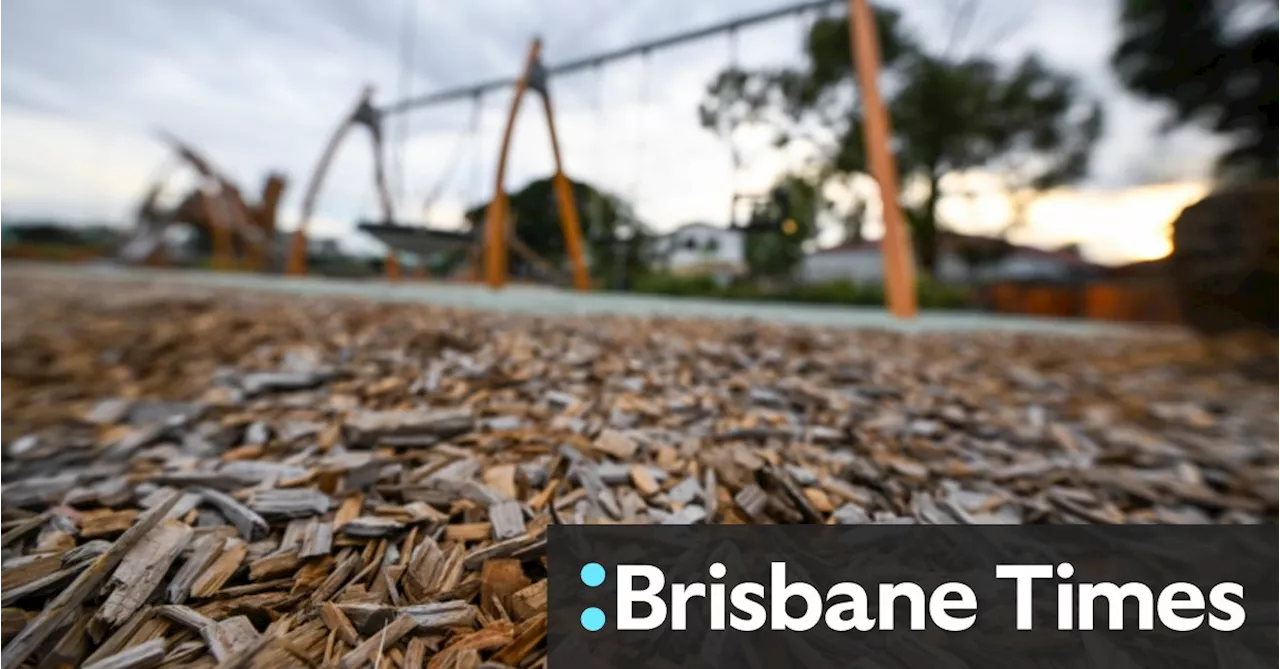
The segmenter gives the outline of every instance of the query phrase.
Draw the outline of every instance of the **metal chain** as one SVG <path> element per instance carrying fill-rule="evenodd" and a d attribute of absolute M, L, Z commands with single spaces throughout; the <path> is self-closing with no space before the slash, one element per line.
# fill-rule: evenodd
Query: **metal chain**
<path fill-rule="evenodd" d="M 645 154 L 646 146 L 644 135 L 646 115 L 650 95 L 648 75 L 649 71 L 649 52 L 642 52 L 638 107 L 633 120 L 633 137 L 636 157 L 633 163 L 632 177 L 629 189 L 629 196 L 633 210 L 638 210 L 638 196 L 643 159 Z"/>
<path fill-rule="evenodd" d="M 592 102 L 594 120 L 591 155 L 593 172 L 596 176 L 595 191 L 592 203 L 590 229 L 587 236 L 603 234 L 604 201 L 600 191 L 603 172 L 602 167 L 604 163 L 599 156 L 605 155 L 601 149 L 600 144 L 603 139 L 604 105 L 604 84 L 603 67 L 598 64 L 594 67 L 595 84 Z"/>
<path fill-rule="evenodd" d="M 471 182 L 468 186 L 468 194 L 477 199 L 478 206 L 482 206 L 485 200 L 483 190 L 484 143 L 483 138 L 483 93 L 478 92 L 474 97 L 471 133 L 471 149 L 472 159 Z M 464 197 L 463 208 L 464 219 L 467 211 L 467 205 Z"/>
<path fill-rule="evenodd" d="M 412 63 L 415 51 L 417 32 L 417 0 L 406 0 L 406 19 L 402 37 L 399 71 L 398 93 L 403 100 L 411 95 L 412 81 Z M 405 196 L 405 146 L 408 140 L 410 129 L 409 115 L 405 114 L 399 120 L 396 139 L 393 144 L 392 189 L 396 201 L 403 201 Z"/>
<path fill-rule="evenodd" d="M 737 171 L 739 171 L 740 162 L 736 144 L 733 140 L 733 128 L 731 124 L 726 130 L 728 136 L 724 139 L 728 146 L 728 188 L 728 225 L 732 229 L 737 223 Z M 739 66 L 739 51 L 737 51 L 737 28 L 733 27 L 728 30 L 728 67 L 735 72 Z"/>

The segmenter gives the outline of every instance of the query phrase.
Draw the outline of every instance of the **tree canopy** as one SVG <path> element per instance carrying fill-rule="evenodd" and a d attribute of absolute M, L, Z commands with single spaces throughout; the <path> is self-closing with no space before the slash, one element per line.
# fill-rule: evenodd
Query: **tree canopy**
<path fill-rule="evenodd" d="M 584 182 L 570 180 L 571 186 L 578 211 L 585 245 L 592 261 L 591 272 L 601 277 L 612 278 L 618 275 L 615 265 L 620 261 L 624 264 L 623 275 L 642 270 L 646 260 L 647 242 L 652 236 L 646 226 L 637 219 L 630 206 L 620 198 Z M 556 267 L 567 267 L 567 253 L 552 177 L 544 177 L 530 182 L 519 190 L 507 194 L 516 236 L 533 251 Z M 483 226 L 489 202 L 468 210 L 465 217 L 474 231 Z M 512 273 L 519 274 L 528 272 L 521 259 L 511 255 Z"/>
<path fill-rule="evenodd" d="M 747 226 L 748 231 L 745 238 L 745 260 L 751 275 L 757 277 L 786 277 L 802 259 L 805 251 L 805 244 L 817 235 L 817 213 L 825 205 L 816 179 L 793 173 L 783 175 L 776 181 L 770 198 L 753 203 Z"/>
<path fill-rule="evenodd" d="M 1121 81 L 1135 93 L 1170 104 L 1172 112 L 1165 127 L 1196 123 L 1230 139 L 1229 149 L 1219 158 L 1219 175 L 1226 177 L 1276 177 L 1279 139 L 1277 132 L 1277 33 L 1276 4 L 1271 0 L 1122 0 L 1120 15 L 1122 38 L 1112 55 L 1112 63 Z"/>
<path fill-rule="evenodd" d="M 1102 130 L 1102 107 L 1087 97 L 1074 77 L 1051 67 L 1032 54 L 1009 67 L 984 56 L 955 57 L 951 52 L 933 53 L 908 30 L 895 9 L 877 8 L 875 13 L 882 53 L 884 97 L 893 126 L 892 144 L 905 185 L 919 184 L 924 195 L 917 201 L 904 202 L 921 266 L 931 273 L 937 257 L 937 211 L 943 177 L 948 173 L 977 169 L 993 171 L 1003 176 L 1010 194 L 1019 196 L 1080 178 L 1086 171 L 1091 150 Z M 699 111 L 702 123 L 726 137 L 747 123 L 775 128 L 778 147 L 801 141 L 814 148 L 823 183 L 866 173 L 862 110 L 853 84 L 847 17 L 817 19 L 807 35 L 804 67 L 722 71 L 711 83 Z"/>

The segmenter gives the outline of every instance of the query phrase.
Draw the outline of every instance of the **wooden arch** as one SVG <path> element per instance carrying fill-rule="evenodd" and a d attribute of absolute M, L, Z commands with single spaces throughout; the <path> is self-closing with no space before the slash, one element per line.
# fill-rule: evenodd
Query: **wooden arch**
<path fill-rule="evenodd" d="M 160 137 L 174 152 L 181 162 L 191 167 L 199 178 L 199 185 L 171 210 L 163 209 L 159 204 L 160 195 L 166 185 L 167 176 L 160 176 L 148 191 L 137 211 L 138 232 L 126 247 L 138 241 L 137 252 L 147 257 L 154 256 L 159 249 L 151 249 L 151 241 L 158 244 L 165 229 L 174 224 L 187 224 L 207 229 L 213 246 L 212 264 L 215 269 L 231 269 L 240 266 L 253 270 L 262 270 L 274 236 L 276 206 L 286 185 L 285 179 L 281 174 L 271 173 L 264 183 L 261 199 L 257 204 L 249 205 L 238 188 L 206 158 L 192 147 L 170 134 L 161 131 Z M 237 258 L 236 249 L 237 241 L 243 252 L 243 260 Z"/>
<path fill-rule="evenodd" d="M 508 265 L 508 249 L 511 237 L 506 230 L 510 214 L 504 183 L 507 161 L 515 123 L 525 92 L 530 89 L 540 94 L 549 133 L 554 161 L 553 187 L 556 194 L 567 252 L 572 264 L 572 275 L 574 287 L 582 292 L 590 289 L 590 281 L 584 258 L 581 229 L 578 212 L 570 183 L 564 173 L 546 74 L 540 60 L 541 42 L 535 38 L 530 47 L 523 72 L 517 84 L 503 136 L 495 180 L 494 195 L 486 212 L 484 231 L 483 262 L 485 280 L 491 288 L 499 288 L 506 284 Z"/>
<path fill-rule="evenodd" d="M 890 125 L 888 115 L 879 92 L 877 79 L 880 68 L 880 53 L 873 14 L 866 0 L 849 0 L 851 53 L 864 105 L 864 132 L 868 164 L 873 178 L 878 184 L 883 205 L 884 233 L 881 248 L 887 302 L 891 313 L 898 318 L 913 318 L 918 311 L 912 250 L 899 200 L 899 186 L 896 162 L 890 150 Z"/>

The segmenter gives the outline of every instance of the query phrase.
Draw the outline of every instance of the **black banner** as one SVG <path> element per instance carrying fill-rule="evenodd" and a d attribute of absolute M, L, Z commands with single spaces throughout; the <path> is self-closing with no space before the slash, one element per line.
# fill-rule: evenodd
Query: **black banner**
<path fill-rule="evenodd" d="M 1277 528 L 1273 526 L 598 526 L 556 526 L 549 529 L 550 601 L 549 635 L 550 667 L 884 667 L 1277 667 Z"/>

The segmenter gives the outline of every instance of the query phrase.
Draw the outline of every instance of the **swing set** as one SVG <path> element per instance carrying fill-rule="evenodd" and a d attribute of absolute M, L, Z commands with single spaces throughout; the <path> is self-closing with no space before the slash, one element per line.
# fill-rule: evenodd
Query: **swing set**
<path fill-rule="evenodd" d="M 911 248 L 898 198 L 899 188 L 895 161 L 889 150 L 889 120 L 878 90 L 879 52 L 872 13 L 867 0 L 818 0 L 793 5 L 549 67 L 541 62 L 542 43 L 536 38 L 529 47 L 521 75 L 515 79 L 497 80 L 402 100 L 380 108 L 373 105 L 373 89 L 368 86 L 327 142 L 305 190 L 300 221 L 293 235 L 286 273 L 299 276 L 307 272 L 307 232 L 323 182 L 337 149 L 352 128 L 363 125 L 372 140 L 374 181 L 383 228 L 413 229 L 415 234 L 438 238 L 441 244 L 469 243 L 470 276 L 497 290 L 507 283 L 509 252 L 514 249 L 532 265 L 545 266 L 513 233 L 512 215 L 505 188 L 507 166 L 516 119 L 525 96 L 530 90 L 541 98 L 554 160 L 553 188 L 575 289 L 590 290 L 581 225 L 571 183 L 565 174 L 549 86 L 552 77 L 590 68 L 598 69 L 608 62 L 637 56 L 646 57 L 654 51 L 728 32 L 731 40 L 742 27 L 847 3 L 850 14 L 851 55 L 865 110 L 864 132 L 869 169 L 882 194 L 885 233 L 882 245 L 887 301 L 891 313 L 900 318 L 912 318 L 917 310 Z M 470 97 L 475 105 L 471 134 L 475 137 L 481 97 L 489 92 L 513 87 L 514 91 L 502 136 L 491 197 L 481 229 L 472 237 L 453 232 L 396 224 L 393 201 L 386 184 L 382 122 L 393 115 Z M 399 279 L 401 271 L 395 250 L 389 250 L 386 265 L 388 279 Z M 427 198 L 427 209 L 433 206 L 443 185 L 439 183 Z M 734 192 L 734 207 L 742 196 Z"/>

